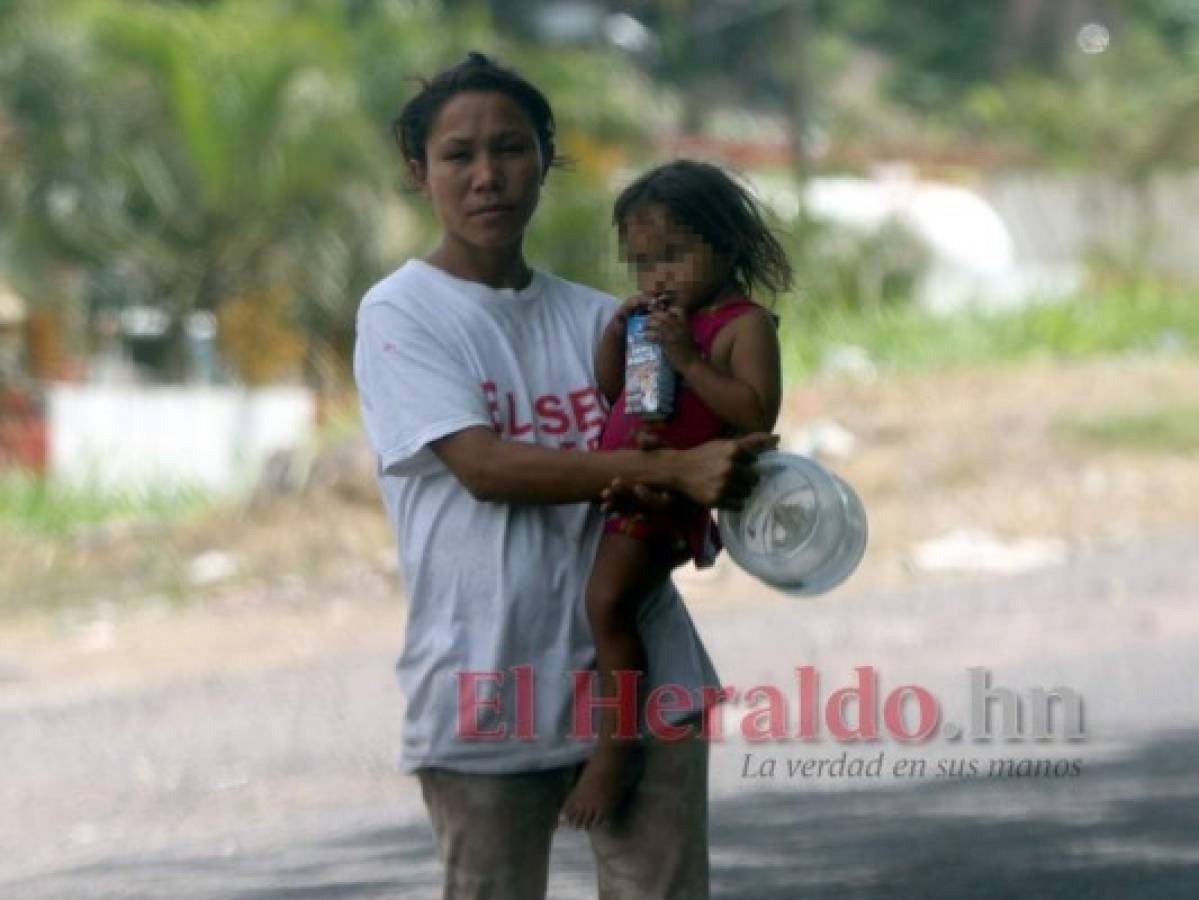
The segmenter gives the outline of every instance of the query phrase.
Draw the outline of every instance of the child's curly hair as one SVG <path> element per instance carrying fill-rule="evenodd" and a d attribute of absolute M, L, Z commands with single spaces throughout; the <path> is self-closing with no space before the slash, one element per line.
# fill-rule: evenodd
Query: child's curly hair
<path fill-rule="evenodd" d="M 628 218 L 635 210 L 650 204 L 658 204 L 680 225 L 692 230 L 705 240 L 715 252 L 731 259 L 731 279 L 741 292 L 748 294 L 756 287 L 765 288 L 772 296 L 785 292 L 793 284 L 793 271 L 785 251 L 766 223 L 759 204 L 749 191 L 719 167 L 703 162 L 681 159 L 660 166 L 642 175 L 621 192 L 615 203 L 613 219 L 623 241 Z"/>

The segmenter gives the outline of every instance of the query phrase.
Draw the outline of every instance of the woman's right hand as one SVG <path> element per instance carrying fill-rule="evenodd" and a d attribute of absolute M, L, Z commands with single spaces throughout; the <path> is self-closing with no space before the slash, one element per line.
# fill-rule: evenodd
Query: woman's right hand
<path fill-rule="evenodd" d="M 680 469 L 677 482 L 678 489 L 697 503 L 709 508 L 740 509 L 759 479 L 752 466 L 759 453 L 774 449 L 779 441 L 777 436 L 764 433 L 756 433 L 732 439 L 713 440 L 693 448 L 679 452 Z"/>

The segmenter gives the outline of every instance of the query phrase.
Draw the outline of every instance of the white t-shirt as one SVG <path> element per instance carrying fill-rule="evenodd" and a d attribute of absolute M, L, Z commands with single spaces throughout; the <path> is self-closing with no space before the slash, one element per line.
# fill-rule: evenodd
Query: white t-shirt
<path fill-rule="evenodd" d="M 613 297 L 538 271 L 524 290 L 496 289 L 457 278 L 415 259 L 371 288 L 360 305 L 354 365 L 366 428 L 379 460 L 379 482 L 387 512 L 397 534 L 400 566 L 409 603 L 406 636 L 396 672 L 407 701 L 401 764 L 408 770 L 430 765 L 480 774 L 525 771 L 576 763 L 588 755 L 591 745 L 571 737 L 573 672 L 594 667 L 594 650 L 582 600 L 600 532 L 601 516 L 593 504 L 521 505 L 475 500 L 429 448 L 430 442 L 472 426 L 493 427 L 502 438 L 582 453 L 596 448 L 607 411 L 592 370 L 594 348 L 616 305 Z M 718 684 L 712 665 L 672 584 L 642 606 L 640 623 L 649 661 L 648 685 L 679 684 L 691 691 L 699 710 L 699 688 Z M 459 732 L 459 674 L 463 672 L 503 672 L 503 684 L 479 683 L 478 699 L 500 698 L 502 713 L 485 704 L 473 708 L 472 724 L 485 732 L 506 728 L 506 740 L 464 740 Z M 532 666 L 534 739 L 518 738 L 518 706 L 514 666 Z"/>

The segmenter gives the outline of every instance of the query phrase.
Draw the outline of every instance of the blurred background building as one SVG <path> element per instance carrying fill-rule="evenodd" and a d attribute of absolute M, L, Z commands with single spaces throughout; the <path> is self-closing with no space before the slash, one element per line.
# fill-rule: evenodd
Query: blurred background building
<path fill-rule="evenodd" d="M 1196 881 L 1196 729 L 1199 425 L 1199 1 L 1177 0 L 0 0 L 0 754 L 0 896 L 431 896 L 438 877 L 418 789 L 395 773 L 399 696 L 388 676 L 402 633 L 405 601 L 352 386 L 350 360 L 357 303 L 370 284 L 429 247 L 437 231 L 420 194 L 409 189 L 388 125 L 419 79 L 480 49 L 517 68 L 548 91 L 569 165 L 551 172 L 525 246 L 533 264 L 623 296 L 630 288 L 610 223 L 612 197 L 639 171 L 677 155 L 705 158 L 735 169 L 767 203 L 798 274 L 794 291 L 777 299 L 786 388 L 778 430 L 787 448 L 819 457 L 859 491 L 870 518 L 870 548 L 846 588 L 816 601 L 787 600 L 728 564 L 675 574 L 726 684 L 792 684 L 796 664 L 812 664 L 839 686 L 861 665 L 957 697 L 966 668 L 984 666 L 1010 687 L 1066 685 L 1085 698 L 1089 742 L 1056 750 L 1086 758 L 1080 779 L 943 779 L 893 791 L 791 782 L 761 796 L 739 773 L 756 744 L 713 745 L 713 815 L 715 896 L 1194 896 Z M 932 761 L 984 749 L 945 739 L 905 748 Z M 595 896 L 580 839 L 572 893 L 551 886 L 552 897 Z M 1042 757 L 1048 745 L 993 743 L 991 752 Z M 802 744 L 797 756 L 843 750 Z"/>
<path fill-rule="evenodd" d="M 642 167 L 678 154 L 712 159 L 740 171 L 773 206 L 801 273 L 785 315 L 802 331 L 817 310 L 913 305 L 943 314 L 968 307 L 1002 309 L 1080 297 L 1099 285 L 1192 285 L 1199 273 L 1191 213 L 1197 204 L 1199 5 L 1181 0 L 919 0 L 896 10 L 880 0 L 444 0 L 325 0 L 310 3 L 164 0 L 43 3 L 15 0 L 0 8 L 0 280 L 3 290 L 6 461 L 56 473 L 87 444 L 95 445 L 87 471 L 144 455 L 145 441 L 118 453 L 119 437 L 62 433 L 108 417 L 112 390 L 202 412 L 208 397 L 224 391 L 232 404 L 264 387 L 289 385 L 312 415 L 266 444 L 277 450 L 299 443 L 345 407 L 355 305 L 368 284 L 428 244 L 429 213 L 405 187 L 387 126 L 414 82 L 474 48 L 488 50 L 551 89 L 571 170 L 553 174 L 530 244 L 537 264 L 619 293 L 626 285 L 608 222 L 608 201 Z M 259 440 L 229 432 L 227 458 L 262 465 Z M 60 385 L 71 384 L 69 410 L 49 428 L 27 424 L 60 408 L 54 397 Z M 809 372 L 819 352 L 797 349 L 788 374 Z M 167 457 L 207 452 L 182 436 Z M 158 427 L 150 405 L 120 414 Z M 236 465 L 180 466 L 179 478 Z"/>

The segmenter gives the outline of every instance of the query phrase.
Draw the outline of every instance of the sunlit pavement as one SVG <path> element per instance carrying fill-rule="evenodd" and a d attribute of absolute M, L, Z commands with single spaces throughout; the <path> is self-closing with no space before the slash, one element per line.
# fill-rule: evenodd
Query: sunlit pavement
<path fill-rule="evenodd" d="M 1019 898 L 1191 898 L 1199 891 L 1199 731 L 1162 735 L 1126 759 L 1100 764 L 1078 780 L 963 782 L 845 793 L 764 792 L 715 801 L 712 811 L 714 896 L 729 898 Z M 193 847 L 144 859 L 131 855 L 65 871 L 31 882 L 5 886 L 9 898 L 189 897 L 202 898 L 310 898 L 437 897 L 438 872 L 428 827 L 419 823 L 398 827 L 375 822 L 351 828 L 333 818 L 322 832 L 280 840 L 268 834 L 249 835 L 240 849 Z M 594 895 L 590 857 L 584 838 L 564 833 L 556 844 L 550 897 L 582 898 Z"/>
<path fill-rule="evenodd" d="M 944 720 L 962 722 L 964 673 L 971 666 L 987 667 L 997 683 L 1018 690 L 1068 685 L 1085 699 L 1088 734 L 1083 741 L 1005 742 L 950 741 L 941 735 L 914 747 L 891 740 L 851 748 L 855 755 L 923 758 L 931 776 L 916 783 L 897 778 L 805 780 L 782 775 L 788 758 L 835 757 L 845 748 L 824 734 L 820 741 L 750 745 L 736 738 L 741 708 L 725 708 L 726 741 L 713 746 L 711 827 L 714 895 L 727 898 L 1124 898 L 1199 897 L 1199 709 L 1195 704 L 1199 642 L 1193 598 L 1199 595 L 1199 538 L 1180 535 L 1084 552 L 1059 568 L 970 585 L 927 585 L 877 597 L 850 595 L 812 603 L 784 601 L 752 611 L 725 609 L 696 617 L 727 682 L 743 689 L 757 683 L 775 683 L 794 703 L 794 666 L 815 665 L 821 673 L 821 695 L 851 683 L 854 665 L 874 666 L 884 693 L 899 683 L 921 684 L 943 701 Z M 0 883 L 3 898 L 234 898 L 437 897 L 439 875 L 429 830 L 413 792 L 337 803 L 332 783 L 321 794 L 335 799 L 222 829 L 219 837 L 151 841 L 133 813 L 122 814 L 132 829 L 118 845 L 33 868 Z M 37 748 L 50 758 L 53 738 L 99 775 L 118 744 L 101 755 L 80 734 L 120 721 L 134 748 L 156 739 L 153 725 L 180 704 L 212 730 L 253 728 L 264 754 L 275 737 L 301 778 L 321 778 L 336 757 L 316 752 L 330 709 L 346 710 L 346 696 L 363 705 L 344 726 L 363 729 L 394 701 L 394 690 L 332 658 L 321 668 L 203 689 L 196 698 L 181 689 L 136 706 L 23 713 L 4 727 L 40 722 L 9 765 L 22 766 L 41 784 L 50 784 L 61 762 L 38 765 Z M 1078 775 L 935 778 L 937 763 L 965 758 L 988 759 L 1082 759 Z M 568 900 L 595 896 L 590 856 L 585 838 L 565 831 L 556 843 L 549 896 Z M 290 711 L 284 727 L 266 715 L 281 696 L 295 694 L 320 715 L 311 726 Z M 776 778 L 746 777 L 745 754 L 775 758 L 781 771 Z M 395 735 L 379 733 L 372 754 L 391 753 Z M 365 660 L 363 673 L 380 669 L 380 660 Z M 255 715 L 230 710 L 240 699 Z M 211 765 L 198 747 L 194 766 Z M 229 797 L 254 788 L 231 786 Z"/>

